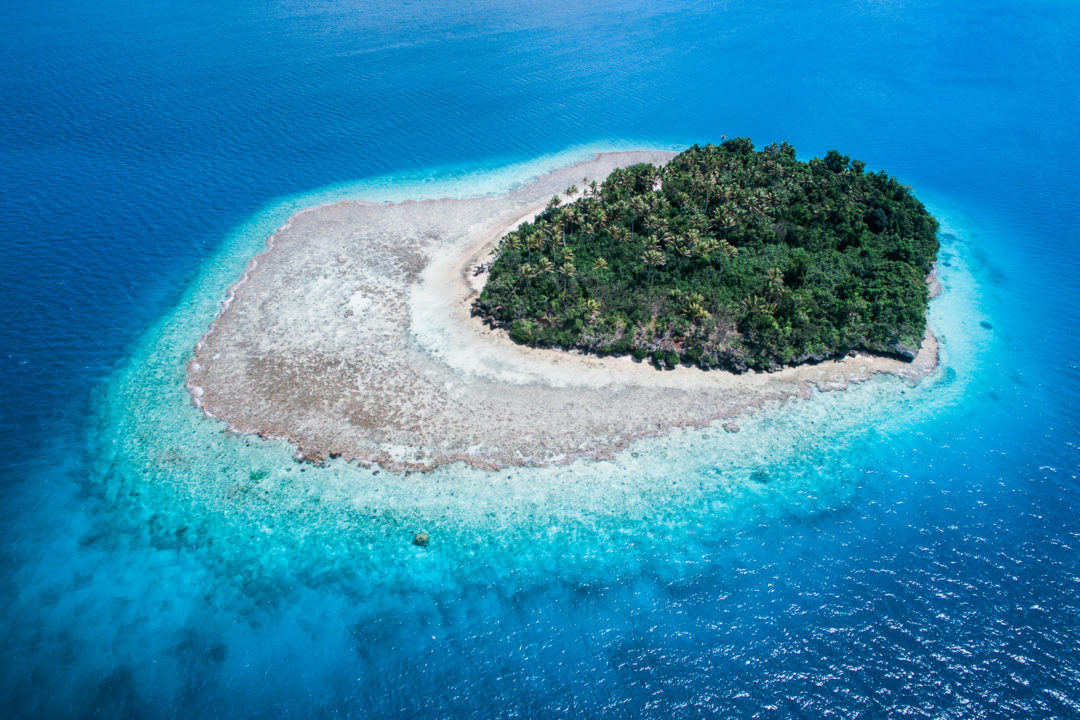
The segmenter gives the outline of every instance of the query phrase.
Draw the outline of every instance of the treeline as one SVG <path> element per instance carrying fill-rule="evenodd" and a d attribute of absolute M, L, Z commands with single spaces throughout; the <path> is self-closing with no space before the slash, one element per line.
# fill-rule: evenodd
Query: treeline
<path fill-rule="evenodd" d="M 883 172 L 866 173 L 865 164 L 835 152 L 801 163 L 790 144 L 771 145 L 757 152 L 749 139 L 739 138 L 718 145 L 693 146 L 659 168 L 645 163 L 614 171 L 602 184 L 590 183 L 578 199 L 563 205 L 557 196 L 537 218 L 504 237 L 474 311 L 522 343 L 649 358 L 661 368 L 685 363 L 740 372 L 822 360 L 858 350 L 914 358 L 924 333 L 928 291 L 924 280 L 937 255 L 937 222 L 907 188 Z"/>

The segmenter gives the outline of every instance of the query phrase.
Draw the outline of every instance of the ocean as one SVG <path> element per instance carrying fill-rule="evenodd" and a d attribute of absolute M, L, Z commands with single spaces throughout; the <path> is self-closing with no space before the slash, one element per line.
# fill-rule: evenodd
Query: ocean
<path fill-rule="evenodd" d="M 189 3 L 7 3 L 0 52 L 0 419 L 0 706 L 7 717 L 369 717 L 1080 718 L 1080 251 L 1080 124 L 1080 7 L 1065 1 L 1003 2 L 483 2 L 234 1 Z M 890 377 L 770 408 L 742 421 L 738 435 L 707 427 L 638 442 L 609 462 L 488 472 L 452 465 L 430 473 L 393 473 L 332 461 L 323 468 L 297 463 L 288 444 L 229 434 L 194 408 L 183 385 L 184 366 L 230 285 L 272 232 L 300 208 L 347 198 L 384 200 L 497 193 L 603 149 L 682 148 L 728 137 L 792 143 L 804 160 L 835 148 L 907 182 L 941 221 L 943 294 L 931 303 L 930 324 L 942 341 L 942 366 L 916 387 Z M 421 527 L 433 538 L 426 550 L 409 542 Z"/>

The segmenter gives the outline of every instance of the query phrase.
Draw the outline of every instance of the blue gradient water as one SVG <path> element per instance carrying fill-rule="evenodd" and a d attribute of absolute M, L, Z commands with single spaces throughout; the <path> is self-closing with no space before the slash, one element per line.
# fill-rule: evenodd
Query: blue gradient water
<path fill-rule="evenodd" d="M 9 716 L 734 717 L 1080 717 L 1080 412 L 1080 301 L 1078 128 L 1080 7 L 1067 2 L 482 3 L 238 2 L 182 3 L 6 3 L 0 48 L 0 524 L 0 704 Z M 933 305 L 931 323 L 943 338 L 943 369 L 916 389 L 888 379 L 774 409 L 746 422 L 738 436 L 705 429 L 638 444 L 612 462 L 490 475 L 455 467 L 424 477 L 297 465 L 284 445 L 228 436 L 192 408 L 181 385 L 185 358 L 248 257 L 295 208 L 334 198 L 491 193 L 599 148 L 716 142 L 724 134 L 793 142 L 804 159 L 836 147 L 908 181 L 942 219 L 945 292 Z M 407 542 L 421 525 L 433 533 L 427 552 Z"/>

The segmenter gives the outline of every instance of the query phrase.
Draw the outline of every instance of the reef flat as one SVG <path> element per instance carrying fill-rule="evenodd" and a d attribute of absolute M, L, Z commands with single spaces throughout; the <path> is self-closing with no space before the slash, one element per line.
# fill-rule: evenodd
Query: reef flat
<path fill-rule="evenodd" d="M 662 164 L 675 155 L 668 151 L 602 153 L 591 160 L 546 174 L 503 195 L 391 203 L 343 202 L 302 211 L 276 232 L 229 291 L 220 313 L 197 345 L 188 369 L 188 386 L 197 405 L 235 431 L 291 440 L 302 458 L 317 461 L 333 456 L 393 468 L 426 469 L 458 460 L 480 467 L 559 463 L 582 457 L 604 459 L 636 438 L 659 435 L 675 427 L 700 426 L 719 421 L 735 432 L 739 415 L 757 407 L 811 394 L 814 388 L 832 391 L 886 372 L 917 381 L 937 365 L 937 341 L 928 330 L 914 362 L 864 354 L 767 373 L 734 373 L 685 367 L 665 372 L 626 357 L 603 357 L 516 345 L 504 332 L 486 327 L 470 310 L 487 277 L 482 268 L 500 238 L 544 209 L 552 195 L 571 185 L 602 180 L 615 169 L 641 163 Z"/>

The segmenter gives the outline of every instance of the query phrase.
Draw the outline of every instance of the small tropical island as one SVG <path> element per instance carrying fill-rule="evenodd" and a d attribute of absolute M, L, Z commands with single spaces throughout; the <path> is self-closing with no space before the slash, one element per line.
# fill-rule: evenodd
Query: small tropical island
<path fill-rule="evenodd" d="M 937 222 L 907 187 L 883 172 L 865 172 L 865 164 L 831 150 L 825 157 L 800 162 L 791 144 L 772 144 L 757 152 L 749 138 L 736 138 L 717 145 L 693 146 L 659 167 L 646 162 L 615 170 L 602 182 L 567 189 L 572 203 L 553 197 L 545 210 L 504 237 L 473 312 L 523 345 L 579 350 L 600 355 L 631 355 L 665 369 L 681 364 L 740 372 L 819 362 L 859 351 L 910 360 L 918 353 L 926 328 L 927 282 L 938 249 Z"/>
<path fill-rule="evenodd" d="M 634 441 L 684 428 L 717 425 L 721 432 L 738 433 L 744 416 L 757 410 L 886 375 L 915 383 L 937 367 L 939 346 L 925 319 L 936 223 L 904 186 L 836 153 L 802 164 L 786 144 L 755 151 L 747 139 L 681 152 L 653 149 L 603 153 L 535 176 L 501 194 L 389 202 L 347 201 L 301 210 L 274 234 L 224 296 L 220 313 L 194 348 L 186 380 L 194 404 L 236 432 L 289 440 L 301 459 L 317 463 L 336 457 L 391 469 L 422 470 L 460 462 L 487 469 L 609 458 Z M 579 186 L 565 205 L 551 198 Z"/>

